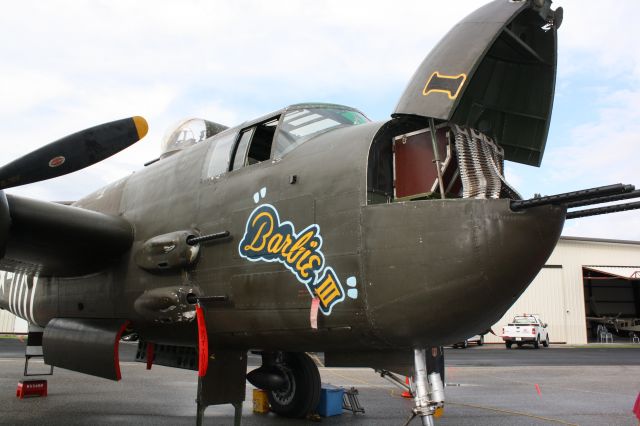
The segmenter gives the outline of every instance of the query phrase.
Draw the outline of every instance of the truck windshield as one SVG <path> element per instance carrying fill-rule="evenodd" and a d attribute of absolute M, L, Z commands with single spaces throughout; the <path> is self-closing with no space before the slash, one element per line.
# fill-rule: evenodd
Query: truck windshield
<path fill-rule="evenodd" d="M 367 123 L 369 120 L 361 113 L 356 110 L 345 107 L 332 106 L 328 107 L 303 108 L 295 109 L 287 112 L 281 121 L 275 141 L 274 158 L 281 158 L 296 147 L 316 136 L 322 133 L 339 128 Z"/>
<path fill-rule="evenodd" d="M 520 325 L 537 325 L 537 321 L 532 317 L 515 317 L 513 323 L 513 324 Z"/>

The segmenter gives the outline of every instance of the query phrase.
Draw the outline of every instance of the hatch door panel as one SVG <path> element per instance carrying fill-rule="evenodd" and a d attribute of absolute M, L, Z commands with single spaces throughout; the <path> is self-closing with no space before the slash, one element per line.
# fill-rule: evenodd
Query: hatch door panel
<path fill-rule="evenodd" d="M 474 128 L 494 139 L 505 149 L 506 159 L 536 166 L 540 164 L 546 141 L 555 85 L 557 46 L 555 12 L 550 9 L 550 2 L 546 0 L 541 7 L 534 5 L 540 2 L 497 0 L 477 10 L 457 24 L 434 48 L 421 64 L 399 100 L 393 116 L 409 115 L 435 118 Z"/>

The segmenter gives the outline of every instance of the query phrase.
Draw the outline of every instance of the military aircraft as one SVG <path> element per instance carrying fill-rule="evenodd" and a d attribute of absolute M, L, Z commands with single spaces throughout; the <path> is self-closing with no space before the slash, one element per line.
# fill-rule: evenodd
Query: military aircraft
<path fill-rule="evenodd" d="M 139 361 L 198 370 L 197 424 L 201 424 L 207 405 L 232 403 L 239 424 L 247 380 L 268 393 L 272 411 L 287 417 L 304 417 L 316 407 L 320 391 L 320 372 L 306 352 L 324 352 L 327 366 L 370 366 L 388 377 L 391 372 L 413 376 L 414 413 L 425 425 L 433 423 L 433 413 L 444 404 L 442 346 L 489 328 L 527 287 L 552 252 L 567 218 L 638 208 L 637 203 L 567 212 L 567 205 L 631 198 L 632 186 L 622 184 L 525 200 L 503 178 L 503 160 L 539 166 L 544 152 L 554 96 L 557 30 L 562 20 L 562 9 L 551 10 L 550 0 L 496 0 L 472 13 L 449 32 L 420 65 L 387 122 L 372 122 L 358 109 L 337 105 L 310 103 L 293 105 L 231 128 L 204 120 L 186 121 L 164 140 L 162 155 L 140 171 L 67 205 L 0 193 L 0 303 L 0 307 L 24 318 L 40 330 L 46 364 L 114 380 L 120 379 L 118 343 L 124 334 L 139 335 Z M 144 118 L 134 117 L 91 128 L 55 142 L 0 168 L 0 190 L 69 173 L 97 162 L 142 138 L 148 129 Z M 262 366 L 246 374 L 248 350 L 262 355 Z"/>
<path fill-rule="evenodd" d="M 595 298 L 591 297 L 589 299 L 589 305 L 592 316 L 587 316 L 586 319 L 590 326 L 592 337 L 598 338 L 602 338 L 602 333 L 612 332 L 621 337 L 628 337 L 632 339 L 636 337 L 640 336 L 640 318 L 626 317 L 622 318 L 622 312 L 614 316 L 601 314 L 598 309 Z"/>
<path fill-rule="evenodd" d="M 597 317 L 590 316 L 585 319 L 592 324 L 591 327 L 594 337 L 599 337 L 602 332 L 606 332 L 613 331 L 617 336 L 634 338 L 640 335 L 640 318 L 621 318 L 619 314 L 618 316 L 595 316 Z"/>

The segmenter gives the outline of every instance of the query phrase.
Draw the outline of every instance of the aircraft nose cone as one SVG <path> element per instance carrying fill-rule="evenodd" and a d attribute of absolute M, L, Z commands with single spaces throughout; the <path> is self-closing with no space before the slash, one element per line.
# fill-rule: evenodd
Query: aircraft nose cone
<path fill-rule="evenodd" d="M 508 200 L 457 200 L 424 201 L 368 206 L 363 211 L 366 291 L 369 318 L 379 337 L 391 346 L 422 346 L 450 344 L 487 329 L 497 321 L 533 280 L 557 243 L 563 225 L 566 212 L 563 207 L 547 206 L 516 212 L 510 210 Z"/>

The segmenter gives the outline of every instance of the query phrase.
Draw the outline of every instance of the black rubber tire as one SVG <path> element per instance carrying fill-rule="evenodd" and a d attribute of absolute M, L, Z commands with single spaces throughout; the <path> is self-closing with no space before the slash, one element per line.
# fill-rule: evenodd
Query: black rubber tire
<path fill-rule="evenodd" d="M 466 340 L 465 339 L 462 343 L 461 347 L 464 349 L 466 349 L 468 346 L 468 341 Z"/>
<path fill-rule="evenodd" d="M 483 335 L 479 337 L 481 338 L 480 339 L 477 343 L 478 346 L 482 346 L 484 343 L 484 335 Z"/>
<path fill-rule="evenodd" d="M 533 344 L 535 349 L 539 349 L 540 345 L 540 337 L 539 334 Z"/>
<path fill-rule="evenodd" d="M 505 345 L 507 349 L 511 349 L 512 343 L 513 342 L 505 342 Z"/>
<path fill-rule="evenodd" d="M 543 342 L 543 346 L 545 347 L 549 347 L 549 335 L 547 334 L 546 338 Z"/>
<path fill-rule="evenodd" d="M 318 369 L 312 359 L 305 353 L 300 353 L 288 352 L 283 354 L 283 363 L 276 366 L 284 373 L 289 382 L 286 388 L 281 391 L 268 391 L 268 398 L 272 411 L 280 416 L 294 418 L 304 418 L 309 414 L 316 410 L 320 397 L 321 381 Z"/>

